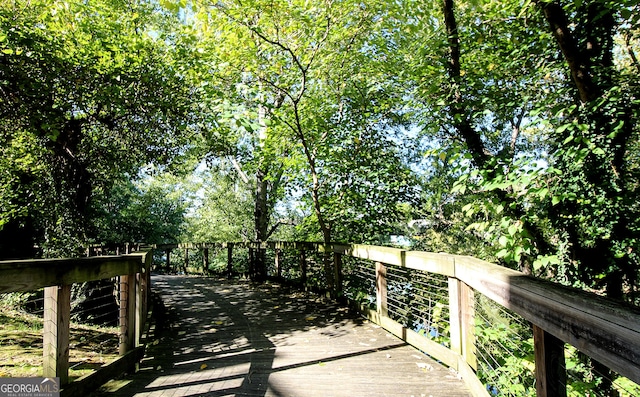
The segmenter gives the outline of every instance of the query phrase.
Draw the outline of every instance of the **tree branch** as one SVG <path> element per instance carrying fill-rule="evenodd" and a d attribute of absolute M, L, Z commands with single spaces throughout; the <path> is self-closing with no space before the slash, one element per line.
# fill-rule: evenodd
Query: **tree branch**
<path fill-rule="evenodd" d="M 237 161 L 234 156 L 228 156 L 233 166 L 238 173 L 243 182 L 247 184 L 250 182 L 247 175 L 246 174 L 242 169 L 240 165 Z"/>
<path fill-rule="evenodd" d="M 473 128 L 469 119 L 464 113 L 464 106 L 462 94 L 460 87 L 462 82 L 462 78 L 460 56 L 461 52 L 457 24 L 455 17 L 453 0 L 443 0 L 443 4 L 444 20 L 449 44 L 448 49 L 447 69 L 451 84 L 451 91 L 448 98 L 454 125 L 458 132 L 463 138 L 473 158 L 476 165 L 481 168 L 485 167 L 489 161 L 491 155 L 486 148 L 479 133 Z"/>
<path fill-rule="evenodd" d="M 590 74 L 590 65 L 588 61 L 581 53 L 570 29 L 568 19 L 564 10 L 560 4 L 556 1 L 550 3 L 538 1 L 538 3 L 541 7 L 545 18 L 549 24 L 553 34 L 568 65 L 571 73 L 572 78 L 577 87 L 580 98 L 583 103 L 589 102 L 597 97 L 597 92 Z"/>
<path fill-rule="evenodd" d="M 630 32 L 626 32 L 625 37 L 625 46 L 628 53 L 631 59 L 632 63 L 636 68 L 638 72 L 639 74 L 640 72 L 640 63 L 639 63 L 632 46 L 631 43 L 632 35 Z"/>

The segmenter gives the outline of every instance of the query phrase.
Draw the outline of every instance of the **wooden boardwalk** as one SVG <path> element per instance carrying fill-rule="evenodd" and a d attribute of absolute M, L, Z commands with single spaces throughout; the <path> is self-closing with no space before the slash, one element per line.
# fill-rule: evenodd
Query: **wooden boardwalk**
<path fill-rule="evenodd" d="M 464 384 L 454 373 L 380 328 L 338 306 L 306 294 L 273 285 L 253 286 L 247 283 L 231 284 L 204 277 L 166 276 L 152 276 L 153 290 L 160 295 L 165 306 L 165 315 L 156 321 L 156 338 L 149 346 L 139 372 L 108 384 L 94 395 L 119 397 L 233 396 L 305 397 L 310 396 L 404 396 L 408 397 L 470 396 Z"/>

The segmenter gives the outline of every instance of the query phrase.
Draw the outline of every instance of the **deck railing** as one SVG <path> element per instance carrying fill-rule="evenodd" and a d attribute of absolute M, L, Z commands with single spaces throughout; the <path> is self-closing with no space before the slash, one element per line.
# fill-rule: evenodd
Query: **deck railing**
<path fill-rule="evenodd" d="M 270 258 L 270 274 L 317 287 L 331 285 L 331 296 L 347 297 L 372 321 L 457 371 L 476 396 L 509 395 L 566 396 L 568 389 L 572 395 L 601 395 L 589 389 L 584 380 L 573 379 L 586 356 L 594 361 L 589 366 L 609 369 L 625 379 L 625 383 L 610 384 L 599 388 L 617 389 L 616 394 L 633 396 L 640 391 L 640 310 L 597 295 L 535 278 L 473 257 L 413 251 L 368 245 L 279 242 L 261 243 L 188 244 L 157 246 L 168 255 L 173 249 L 198 250 L 203 254 L 203 266 L 209 268 L 209 251 L 225 251 L 229 262 L 218 270 L 231 272 L 233 268 L 234 249 L 267 250 Z"/>
<path fill-rule="evenodd" d="M 0 293 L 19 292 L 26 292 L 44 288 L 43 361 L 43 377 L 59 377 L 64 395 L 85 395 L 85 385 L 95 386 L 96 381 L 89 374 L 86 379 L 69 383 L 69 341 L 71 317 L 71 288 L 73 284 L 99 280 L 117 278 L 118 286 L 119 322 L 120 333 L 119 340 L 119 352 L 121 356 L 117 363 L 111 363 L 104 376 L 107 381 L 119 365 L 129 365 L 139 360 L 142 355 L 140 339 L 142 335 L 147 315 L 150 267 L 152 258 L 152 250 L 116 256 L 102 256 L 72 259 L 48 259 L 0 261 Z"/>

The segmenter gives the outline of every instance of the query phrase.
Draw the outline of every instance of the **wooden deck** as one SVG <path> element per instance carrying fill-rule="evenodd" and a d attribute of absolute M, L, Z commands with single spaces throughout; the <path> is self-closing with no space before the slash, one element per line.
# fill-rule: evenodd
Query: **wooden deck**
<path fill-rule="evenodd" d="M 231 284 L 209 278 L 178 276 L 152 276 L 153 290 L 160 295 L 165 306 L 165 315 L 156 321 L 156 339 L 151 342 L 139 372 L 123 379 L 111 382 L 94 395 L 119 397 L 130 396 L 271 396 L 275 397 L 340 396 L 404 396 L 408 397 L 469 396 L 468 390 L 456 374 L 380 328 L 338 306 L 302 293 L 273 285 L 255 287 L 247 283 Z"/>

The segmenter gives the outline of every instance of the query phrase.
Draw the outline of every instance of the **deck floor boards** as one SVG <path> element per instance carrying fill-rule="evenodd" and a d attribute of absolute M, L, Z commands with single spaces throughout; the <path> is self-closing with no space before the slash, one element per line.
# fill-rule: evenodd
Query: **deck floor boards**
<path fill-rule="evenodd" d="M 130 397 L 213 396 L 307 397 L 374 396 L 438 397 L 469 396 L 468 390 L 456 374 L 377 326 L 337 305 L 306 294 L 273 285 L 255 286 L 248 283 L 231 283 L 203 277 L 157 275 L 152 278 L 153 290 L 160 295 L 165 306 L 165 315 L 156 322 L 156 339 L 149 346 L 139 372 L 109 383 L 94 396 Z"/>

